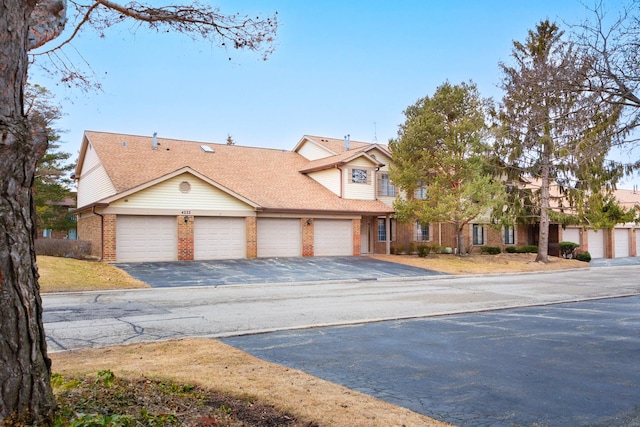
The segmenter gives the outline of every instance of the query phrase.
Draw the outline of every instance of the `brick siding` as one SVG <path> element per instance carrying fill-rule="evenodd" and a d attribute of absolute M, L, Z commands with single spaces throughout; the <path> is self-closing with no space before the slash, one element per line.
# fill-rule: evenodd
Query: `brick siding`
<path fill-rule="evenodd" d="M 97 257 L 101 257 L 102 253 L 101 249 L 102 245 L 102 227 L 101 216 L 95 215 L 78 218 L 77 226 L 78 238 L 80 240 L 91 241 L 91 250 L 90 255 Z"/>
<path fill-rule="evenodd" d="M 250 259 L 257 257 L 257 217 L 245 217 L 246 231 L 246 257 Z"/>
<path fill-rule="evenodd" d="M 194 259 L 194 216 L 184 215 L 176 216 L 177 220 L 178 246 L 178 261 L 190 261 Z"/>
<path fill-rule="evenodd" d="M 111 262 L 116 261 L 116 228 L 117 216 L 114 214 L 105 214 L 103 218 L 104 235 L 103 250 L 102 260 L 104 261 Z"/>
<path fill-rule="evenodd" d="M 315 224 L 313 218 L 301 218 L 302 236 L 302 257 L 314 257 L 314 230 Z"/>

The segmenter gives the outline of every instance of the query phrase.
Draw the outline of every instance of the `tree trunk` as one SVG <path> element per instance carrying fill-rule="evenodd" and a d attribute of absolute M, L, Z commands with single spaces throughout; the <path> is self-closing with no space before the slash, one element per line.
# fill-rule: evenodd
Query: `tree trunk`
<path fill-rule="evenodd" d="M 37 1 L 11 0 L 0 0 L 0 356 L 0 422 L 21 419 L 43 425 L 51 421 L 55 404 L 50 385 L 50 362 L 47 356 L 34 246 L 35 226 L 35 212 L 31 191 L 37 162 L 46 149 L 47 142 L 45 133 L 32 131 L 23 112 L 23 89 L 27 76 L 28 59 L 27 54 L 29 16 Z"/>
<path fill-rule="evenodd" d="M 550 201 L 550 163 L 549 155 L 545 146 L 542 156 L 541 184 L 540 193 L 541 204 L 540 209 L 540 222 L 539 229 L 538 250 L 536 262 L 541 262 L 548 263 L 548 257 L 549 229 L 550 221 L 549 217 Z"/>
<path fill-rule="evenodd" d="M 464 237 L 463 228 L 464 224 L 459 223 L 461 222 L 457 222 L 455 223 L 457 235 L 457 240 L 458 246 L 457 251 L 459 256 L 464 254 L 466 253 L 465 248 L 465 241 Z"/>

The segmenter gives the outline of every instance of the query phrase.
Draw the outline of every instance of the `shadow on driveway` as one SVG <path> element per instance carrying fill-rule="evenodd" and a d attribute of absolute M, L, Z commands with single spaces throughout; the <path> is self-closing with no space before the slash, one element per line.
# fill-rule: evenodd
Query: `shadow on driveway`
<path fill-rule="evenodd" d="M 372 259 L 367 257 L 302 257 L 298 258 L 272 258 L 198 261 L 119 263 L 115 264 L 133 277 L 146 283 L 155 288 L 165 287 L 210 286 L 240 284 L 298 282 L 309 282 L 333 280 L 373 280 L 400 277 L 421 277 L 445 274 L 430 270 Z"/>

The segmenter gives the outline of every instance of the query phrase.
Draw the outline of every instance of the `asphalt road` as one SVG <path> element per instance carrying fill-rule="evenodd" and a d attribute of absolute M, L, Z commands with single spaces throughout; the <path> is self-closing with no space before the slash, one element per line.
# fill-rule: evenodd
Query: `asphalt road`
<path fill-rule="evenodd" d="M 555 273 L 456 277 L 450 276 L 416 279 L 332 282 L 297 284 L 293 283 L 246 285 L 228 285 L 216 287 L 191 287 L 121 291 L 46 294 L 42 295 L 44 310 L 43 316 L 49 351 L 55 351 L 188 337 L 224 337 L 283 330 L 335 325 L 343 325 L 530 306 L 640 294 L 640 266 L 616 268 L 597 268 Z"/>

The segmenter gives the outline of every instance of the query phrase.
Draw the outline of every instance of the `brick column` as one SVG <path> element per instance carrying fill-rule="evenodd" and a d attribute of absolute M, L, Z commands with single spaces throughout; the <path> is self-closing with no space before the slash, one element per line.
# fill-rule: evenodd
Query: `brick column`
<path fill-rule="evenodd" d="M 614 258 L 614 251 L 615 245 L 614 230 L 612 229 L 603 229 L 605 241 L 605 258 Z"/>
<path fill-rule="evenodd" d="M 246 231 L 246 258 L 257 258 L 257 217 L 245 217 Z"/>
<path fill-rule="evenodd" d="M 301 218 L 302 236 L 302 257 L 314 257 L 314 220 L 311 218 Z"/>
<path fill-rule="evenodd" d="M 638 255 L 636 250 L 637 246 L 637 240 L 638 236 L 637 229 L 635 228 L 631 228 L 630 231 L 630 257 L 634 257 Z"/>
<path fill-rule="evenodd" d="M 353 245 L 353 256 L 361 256 L 361 219 L 352 219 L 352 227 L 353 239 L 352 237 Z"/>
<path fill-rule="evenodd" d="M 189 261 L 194 259 L 194 216 L 186 215 L 177 216 L 178 242 L 178 261 Z"/>
<path fill-rule="evenodd" d="M 102 257 L 102 261 L 111 262 L 116 261 L 116 214 L 105 214 L 103 217 L 103 222 L 102 226 L 103 228 Z"/>

